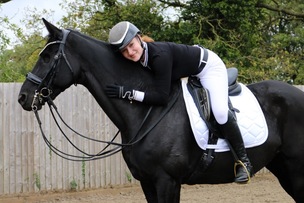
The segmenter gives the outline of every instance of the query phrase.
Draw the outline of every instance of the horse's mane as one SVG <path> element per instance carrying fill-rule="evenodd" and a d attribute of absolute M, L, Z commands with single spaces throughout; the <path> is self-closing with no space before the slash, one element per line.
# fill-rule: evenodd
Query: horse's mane
<path fill-rule="evenodd" d="M 107 47 L 107 49 L 111 52 L 112 52 L 117 56 L 116 60 L 122 60 L 123 62 L 123 67 L 118 67 L 116 68 L 120 68 L 119 75 L 122 75 L 122 78 L 126 78 L 125 79 L 130 81 L 131 77 L 131 81 L 136 83 L 137 78 L 141 82 L 139 83 L 141 87 L 145 87 L 149 89 L 146 85 L 150 86 L 153 80 L 151 72 L 147 69 L 142 67 L 139 63 L 135 63 L 130 61 L 123 58 L 121 54 L 117 53 L 114 53 L 114 51 L 111 46 L 110 43 L 95 38 L 85 34 L 73 29 L 67 29 L 69 30 L 78 36 L 79 36 L 89 42 L 95 44 L 93 45 L 98 45 L 103 47 Z M 173 82 L 172 85 L 172 89 L 176 89 L 179 85 L 178 86 L 178 82 Z M 113 67 L 111 68 L 115 68 L 117 67 Z"/>
<path fill-rule="evenodd" d="M 82 37 L 83 38 L 87 40 L 92 41 L 97 44 L 100 44 L 109 46 L 111 45 L 107 42 L 93 37 L 80 32 L 78 30 L 72 29 L 68 28 L 70 29 L 66 29 L 72 32 L 77 34 L 77 35 Z"/>

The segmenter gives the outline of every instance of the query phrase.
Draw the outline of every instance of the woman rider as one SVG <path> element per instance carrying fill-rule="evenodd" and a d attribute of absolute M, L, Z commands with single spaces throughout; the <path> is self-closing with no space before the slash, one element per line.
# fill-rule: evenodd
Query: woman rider
<path fill-rule="evenodd" d="M 241 134 L 235 118 L 233 114 L 228 107 L 228 83 L 226 66 L 217 54 L 205 48 L 197 46 L 191 46 L 167 42 L 147 42 L 143 41 L 140 35 L 140 30 L 130 22 L 124 21 L 117 24 L 110 30 L 109 37 L 109 42 L 127 59 L 136 62 L 140 62 L 142 66 L 150 69 L 154 74 L 154 79 L 155 91 L 144 91 L 130 89 L 123 86 L 115 85 L 107 85 L 106 92 L 109 97 L 133 100 L 153 105 L 163 105 L 167 103 L 170 94 L 171 82 L 181 78 L 193 75 L 197 77 L 205 88 L 209 90 L 212 111 L 223 135 L 230 143 L 234 149 L 239 159 L 242 163 L 242 167 L 238 167 L 236 173 L 235 182 L 240 183 L 247 183 L 252 175 L 252 166 L 248 158 Z"/>

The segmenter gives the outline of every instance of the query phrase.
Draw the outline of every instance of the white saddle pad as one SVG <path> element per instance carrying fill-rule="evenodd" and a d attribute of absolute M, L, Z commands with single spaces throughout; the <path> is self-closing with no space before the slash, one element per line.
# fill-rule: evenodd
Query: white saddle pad
<path fill-rule="evenodd" d="M 236 113 L 238 124 L 243 137 L 244 143 L 246 148 L 254 147 L 263 144 L 266 140 L 268 136 L 268 130 L 266 121 L 263 113 L 257 100 L 250 90 L 244 85 L 240 83 L 242 89 L 242 93 L 237 96 L 229 96 L 234 108 L 238 109 L 241 113 Z M 229 148 L 225 139 L 218 139 L 218 143 L 215 145 L 208 145 L 208 141 L 209 131 L 205 123 L 201 117 L 191 95 L 188 90 L 187 86 L 188 78 L 181 79 L 184 99 L 186 106 L 191 125 L 192 130 L 194 134 L 196 141 L 200 148 L 204 150 L 209 149 L 215 149 L 216 152 L 220 152 L 229 151 Z"/>

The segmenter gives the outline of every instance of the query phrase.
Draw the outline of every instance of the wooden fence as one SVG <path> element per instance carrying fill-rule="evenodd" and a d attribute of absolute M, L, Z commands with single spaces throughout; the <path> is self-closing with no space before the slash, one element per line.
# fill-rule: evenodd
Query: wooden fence
<path fill-rule="evenodd" d="M 136 181 L 131 175 L 120 153 L 104 159 L 87 162 L 80 162 L 68 161 L 56 155 L 47 147 L 42 138 L 38 124 L 33 113 L 24 111 L 18 103 L 17 99 L 21 84 L 15 83 L 0 83 L 0 149 L 0 195 L 48 190 L 95 188 L 111 185 L 130 183 L 136 183 Z M 55 103 L 63 117 L 71 127 L 75 129 L 81 133 L 100 140 L 111 140 L 118 130 L 114 126 L 86 89 L 81 86 L 69 88 L 56 99 Z M 78 154 L 74 148 L 64 138 L 55 124 L 47 107 L 45 107 L 39 112 L 46 136 L 50 138 L 52 144 L 62 150 L 69 153 Z M 106 145 L 98 143 L 87 141 L 71 132 L 64 126 L 63 129 L 78 147 L 93 154 L 98 152 Z M 120 137 L 115 141 L 120 143 Z M 304 91 L 304 86 L 299 87 Z"/>
<path fill-rule="evenodd" d="M 0 83 L 0 109 L 1 113 L 0 132 L 0 194 L 7 194 L 40 191 L 38 190 L 96 188 L 104 186 L 131 183 L 135 182 L 128 169 L 120 153 L 104 159 L 87 162 L 80 162 L 68 161 L 54 154 L 46 145 L 42 138 L 41 133 L 33 112 L 27 112 L 22 109 L 17 100 L 21 84 L 11 83 Z M 54 101 L 63 117 L 71 127 L 83 134 L 101 140 L 111 140 L 117 132 L 116 128 L 84 87 L 83 86 L 69 88 Z M 39 112 L 42 121 L 46 136 L 50 137 L 51 143 L 63 151 L 79 155 L 74 148 L 65 139 L 55 125 L 47 106 Z M 76 145 L 85 151 L 95 154 L 106 145 L 98 143 L 86 141 L 82 138 L 63 128 Z M 120 135 L 115 142 L 120 142 Z"/>

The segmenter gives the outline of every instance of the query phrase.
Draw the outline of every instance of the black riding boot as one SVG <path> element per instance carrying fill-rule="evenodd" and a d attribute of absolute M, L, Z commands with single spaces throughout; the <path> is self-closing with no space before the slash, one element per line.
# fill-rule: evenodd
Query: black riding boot
<path fill-rule="evenodd" d="M 238 183 L 247 183 L 250 179 L 251 176 L 252 178 L 252 166 L 249 159 L 248 158 L 244 144 L 242 136 L 233 113 L 229 110 L 228 113 L 228 120 L 225 124 L 221 125 L 219 125 L 220 127 L 221 132 L 225 139 L 227 139 L 230 144 L 234 150 L 239 160 L 239 161 L 236 162 L 236 167 L 235 182 Z"/>

